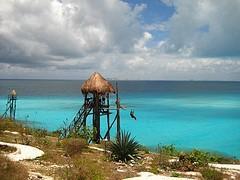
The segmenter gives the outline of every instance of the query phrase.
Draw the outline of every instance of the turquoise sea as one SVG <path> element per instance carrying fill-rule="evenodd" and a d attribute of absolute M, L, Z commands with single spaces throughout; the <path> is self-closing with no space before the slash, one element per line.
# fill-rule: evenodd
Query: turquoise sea
<path fill-rule="evenodd" d="M 118 81 L 121 103 L 128 108 L 121 111 L 121 128 L 130 131 L 140 143 L 150 147 L 155 147 L 159 144 L 164 145 L 174 144 L 177 148 L 184 149 L 189 149 L 198 148 L 204 150 L 221 153 L 240 158 L 240 82 L 212 82 L 190 81 Z M 31 122 L 34 126 L 48 129 L 49 130 L 55 130 L 63 125 L 63 121 L 70 122 L 83 103 L 83 97 L 80 91 L 80 87 L 83 81 L 77 80 L 0 80 L 0 113 L 4 113 L 8 91 L 12 88 L 16 89 L 18 95 L 17 106 L 17 119 Z M 130 118 L 129 113 L 133 108 L 138 119 L 136 121 Z M 103 132 L 106 126 L 105 120 L 101 120 Z M 115 126 L 112 132 L 113 138 L 115 135 Z M 113 94 L 112 105 L 115 101 Z"/>

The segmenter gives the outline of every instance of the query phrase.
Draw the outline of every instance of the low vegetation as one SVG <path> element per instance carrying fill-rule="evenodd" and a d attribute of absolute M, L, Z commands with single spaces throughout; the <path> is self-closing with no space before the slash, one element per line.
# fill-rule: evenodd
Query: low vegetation
<path fill-rule="evenodd" d="M 101 167 L 96 163 L 95 163 L 88 159 L 84 158 L 77 158 L 66 166 L 66 167 L 61 170 L 60 174 L 62 179 L 67 179 L 71 180 L 88 179 L 101 180 L 105 179 L 102 170 L 101 172 Z"/>
<path fill-rule="evenodd" d="M 138 143 L 139 142 L 136 142 L 134 138 L 132 138 L 130 133 L 128 132 L 122 131 L 120 134 L 120 136 L 116 138 L 116 141 L 111 143 L 110 146 L 110 150 L 112 153 L 112 158 L 117 161 L 121 161 L 126 162 L 129 160 L 135 158 L 138 153 L 138 148 L 140 147 Z"/>
<path fill-rule="evenodd" d="M 28 177 L 28 173 L 26 168 L 19 163 L 11 161 L 7 158 L 1 155 L 0 156 L 0 179 L 3 180 L 10 180 L 8 179 L 20 180 L 27 179 Z"/>
<path fill-rule="evenodd" d="M 6 145 L 1 145 L 0 143 L 0 154 L 3 153 L 11 153 L 16 151 L 17 149 L 15 147 L 11 147 Z"/>
<path fill-rule="evenodd" d="M 221 172 L 211 168 L 207 167 L 208 168 L 202 168 L 200 171 L 204 179 L 205 180 L 223 180 L 224 178 L 224 174 Z"/>
<path fill-rule="evenodd" d="M 62 144 L 65 151 L 67 155 L 72 156 L 76 155 L 74 154 L 78 154 L 81 153 L 85 148 L 86 150 L 88 145 L 86 140 L 85 139 L 77 138 L 67 138 L 63 140 L 62 139 Z"/>
<path fill-rule="evenodd" d="M 157 173 L 161 169 L 165 170 L 166 171 L 182 171 L 180 172 L 189 171 L 196 171 L 201 172 L 204 179 L 209 180 L 207 179 L 216 180 L 223 179 L 224 175 L 223 173 L 216 170 L 208 166 L 208 163 L 239 163 L 239 160 L 218 155 L 203 151 L 197 150 L 196 149 L 188 152 L 181 152 L 176 149 L 173 145 L 168 145 L 170 146 L 163 146 L 158 148 L 158 152 L 153 161 L 152 167 L 151 171 Z M 172 176 L 176 176 L 178 174 L 174 173 L 173 172 Z"/>

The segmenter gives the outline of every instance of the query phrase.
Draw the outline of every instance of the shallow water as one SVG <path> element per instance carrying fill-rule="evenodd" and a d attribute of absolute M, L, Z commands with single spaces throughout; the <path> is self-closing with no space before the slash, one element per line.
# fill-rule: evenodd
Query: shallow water
<path fill-rule="evenodd" d="M 173 144 L 179 148 L 184 149 L 190 149 L 195 148 L 222 153 L 240 158 L 240 82 L 197 82 L 191 81 L 187 82 L 161 81 L 118 81 L 122 105 L 127 105 L 127 109 L 121 111 L 121 128 L 130 131 L 140 143 L 153 148 L 159 144 Z M 64 121 L 70 122 L 82 104 L 82 95 L 80 91 L 80 86 L 83 81 L 31 80 L 0 80 L 0 112 L 4 113 L 7 95 L 9 88 L 15 88 L 18 94 L 17 109 L 17 118 L 23 120 L 31 121 L 35 126 L 51 130 L 55 130 L 62 126 Z M 129 113 L 133 108 L 137 117 L 137 121 L 130 118 Z M 104 131 L 106 124 L 104 120 L 102 122 L 102 131 Z M 115 126 L 111 134 L 114 136 Z M 114 104 L 114 96 L 111 103 Z"/>

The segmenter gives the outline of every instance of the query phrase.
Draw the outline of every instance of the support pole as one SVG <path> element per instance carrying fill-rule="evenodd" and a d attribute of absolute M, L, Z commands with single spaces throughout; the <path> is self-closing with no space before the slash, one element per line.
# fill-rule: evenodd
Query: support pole
<path fill-rule="evenodd" d="M 116 81 L 116 99 L 117 113 L 117 138 L 121 137 L 120 136 L 120 130 L 121 132 L 120 127 L 120 103 L 118 91 L 118 84 Z"/>
<path fill-rule="evenodd" d="M 94 98 L 93 96 L 94 101 L 93 114 L 93 123 L 94 135 L 93 140 L 95 143 L 99 143 L 100 141 L 100 118 L 99 103 L 99 94 L 95 93 L 94 94 Z"/>
<path fill-rule="evenodd" d="M 110 112 L 109 107 L 110 109 L 109 97 L 109 93 L 107 93 L 107 128 L 108 126 L 107 137 L 108 141 L 110 141 Z"/>
<path fill-rule="evenodd" d="M 84 97 L 84 116 L 83 123 L 83 127 L 86 128 L 86 124 L 87 114 L 87 107 L 88 109 L 87 105 L 88 101 L 87 103 L 87 94 L 85 94 Z"/>

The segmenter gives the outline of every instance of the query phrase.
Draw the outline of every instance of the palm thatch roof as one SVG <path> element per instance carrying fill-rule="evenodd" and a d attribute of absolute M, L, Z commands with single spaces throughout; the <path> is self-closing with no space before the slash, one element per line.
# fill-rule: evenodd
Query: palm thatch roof
<path fill-rule="evenodd" d="M 91 93 L 95 93 L 102 94 L 102 95 L 108 93 L 115 93 L 115 90 L 111 83 L 106 80 L 100 73 L 96 72 L 94 72 L 90 77 L 90 78 L 83 83 L 81 87 L 81 90 L 83 94 Z"/>
<path fill-rule="evenodd" d="M 14 88 L 10 93 L 11 96 L 16 96 L 17 94 Z"/>

